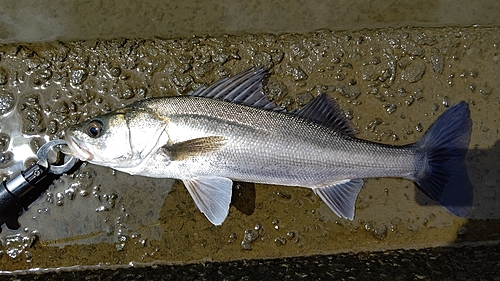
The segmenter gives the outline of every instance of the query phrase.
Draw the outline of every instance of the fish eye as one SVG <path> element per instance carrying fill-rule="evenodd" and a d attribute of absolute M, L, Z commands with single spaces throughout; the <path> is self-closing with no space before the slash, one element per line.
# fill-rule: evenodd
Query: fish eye
<path fill-rule="evenodd" d="M 100 120 L 96 119 L 91 121 L 90 121 L 88 125 L 87 126 L 87 132 L 86 132 L 90 137 L 95 138 L 99 137 L 101 135 L 103 128 L 103 124 Z"/>

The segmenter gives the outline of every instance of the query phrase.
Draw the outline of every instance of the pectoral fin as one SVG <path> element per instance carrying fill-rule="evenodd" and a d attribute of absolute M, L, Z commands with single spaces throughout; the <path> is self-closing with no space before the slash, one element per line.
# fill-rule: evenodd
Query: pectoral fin
<path fill-rule="evenodd" d="M 179 160 L 183 160 L 188 158 L 198 156 L 203 154 L 212 152 L 218 149 L 225 144 L 227 138 L 220 136 L 208 136 L 210 137 L 205 137 L 188 140 L 187 141 L 163 145 L 165 146 L 160 147 L 159 152 L 163 154 L 173 161 Z"/>
<path fill-rule="evenodd" d="M 353 220 L 354 216 L 356 199 L 364 183 L 362 179 L 350 179 L 346 180 L 338 181 L 330 185 L 323 187 L 313 189 L 316 194 L 327 204 L 332 211 L 340 217 L 350 219 L 348 220 Z"/>
<path fill-rule="evenodd" d="M 225 218 L 227 217 L 231 200 L 232 190 L 232 182 L 229 178 L 207 176 L 191 179 L 183 180 L 184 184 L 200 210 L 213 225 L 221 225 Z"/>

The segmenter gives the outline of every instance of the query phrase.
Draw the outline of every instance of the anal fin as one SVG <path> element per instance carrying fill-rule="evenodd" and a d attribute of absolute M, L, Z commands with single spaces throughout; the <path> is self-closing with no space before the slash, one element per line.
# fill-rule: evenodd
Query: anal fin
<path fill-rule="evenodd" d="M 348 219 L 353 220 L 354 216 L 356 199 L 364 183 L 363 179 L 350 179 L 346 180 L 338 181 L 326 186 L 313 189 L 316 194 L 327 204 L 332 211 L 340 217 Z"/>
<path fill-rule="evenodd" d="M 204 176 L 193 179 L 185 179 L 183 182 L 198 208 L 207 218 L 213 225 L 221 225 L 227 216 L 229 211 L 229 206 L 231 201 L 232 189 L 232 180 L 222 177 L 208 176 Z"/>

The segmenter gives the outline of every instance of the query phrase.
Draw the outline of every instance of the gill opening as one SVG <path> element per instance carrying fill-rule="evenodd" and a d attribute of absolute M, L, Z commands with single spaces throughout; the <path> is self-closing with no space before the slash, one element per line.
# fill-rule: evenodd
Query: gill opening
<path fill-rule="evenodd" d="M 131 156 L 132 154 L 132 159 L 140 158 L 141 155 L 140 154 L 140 152 L 138 153 L 135 152 L 133 148 L 132 139 L 132 135 L 129 120 L 131 119 L 126 117 L 128 116 L 125 113 L 124 117 L 126 124 L 127 130 L 128 130 L 127 134 L 128 136 L 128 140 Z"/>

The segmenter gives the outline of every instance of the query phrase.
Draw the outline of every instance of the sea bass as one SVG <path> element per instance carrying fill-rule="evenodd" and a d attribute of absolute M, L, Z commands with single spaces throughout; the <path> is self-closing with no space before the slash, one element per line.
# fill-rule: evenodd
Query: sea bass
<path fill-rule="evenodd" d="M 399 177 L 414 181 L 422 191 L 454 215 L 467 216 L 472 204 L 472 188 L 464 161 L 470 139 L 472 123 L 467 102 L 461 102 L 451 107 L 440 116 L 420 140 L 412 144 L 398 146 L 375 143 L 357 138 L 338 105 L 326 94 L 321 95 L 296 112 L 285 112 L 267 99 L 262 90 L 262 83 L 266 72 L 262 69 L 250 69 L 229 79 L 225 78 L 208 87 L 203 87 L 187 96 L 152 98 L 139 101 L 117 110 L 70 127 L 65 132 L 67 142 L 74 155 L 82 160 L 135 175 L 159 178 L 174 178 L 182 180 L 197 206 L 214 225 L 220 225 L 228 215 L 233 181 L 250 182 L 311 188 L 338 216 L 353 220 L 356 198 L 362 187 L 364 178 L 383 177 Z"/>

